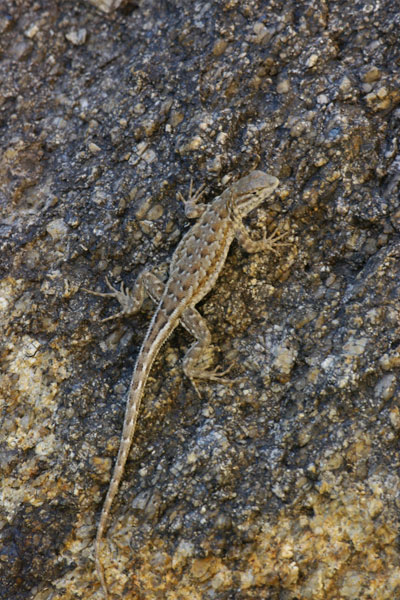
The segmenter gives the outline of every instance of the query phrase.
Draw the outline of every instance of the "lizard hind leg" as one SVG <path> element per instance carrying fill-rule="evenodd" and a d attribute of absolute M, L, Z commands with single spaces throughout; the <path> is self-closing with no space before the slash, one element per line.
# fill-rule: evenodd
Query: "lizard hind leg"
<path fill-rule="evenodd" d="M 210 333 L 205 320 L 195 308 L 187 308 L 183 314 L 181 319 L 181 323 L 185 328 L 196 340 L 189 349 L 186 354 L 183 361 L 183 369 L 185 374 L 191 382 L 197 394 L 200 396 L 200 394 L 195 380 L 207 380 L 225 384 L 232 384 L 233 380 L 224 377 L 231 369 L 233 364 L 227 369 L 222 371 L 218 365 L 215 369 L 209 369 L 214 359 L 214 348 L 212 344 Z"/>
<path fill-rule="evenodd" d="M 143 304 L 144 298 L 148 295 L 155 303 L 159 302 L 164 290 L 164 285 L 162 281 L 157 278 L 154 274 L 149 271 L 143 270 L 137 278 L 132 291 L 127 288 L 122 281 L 119 289 L 113 286 L 106 276 L 106 282 L 108 287 L 111 291 L 106 293 L 90 290 L 86 288 L 81 288 L 85 291 L 93 295 L 104 297 L 115 298 L 121 304 L 121 310 L 117 313 L 100 321 L 104 322 L 125 316 L 130 316 L 138 312 Z"/>

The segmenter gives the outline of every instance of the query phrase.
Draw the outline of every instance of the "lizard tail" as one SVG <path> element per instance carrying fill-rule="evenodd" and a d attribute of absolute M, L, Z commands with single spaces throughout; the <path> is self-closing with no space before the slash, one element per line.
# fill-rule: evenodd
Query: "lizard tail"
<path fill-rule="evenodd" d="M 117 493 L 132 442 L 141 401 L 145 385 L 152 365 L 160 347 L 176 326 L 164 315 L 163 311 L 157 310 L 152 320 L 138 356 L 129 390 L 120 445 L 111 480 L 103 506 L 97 531 L 95 543 L 95 563 L 97 575 L 102 587 L 105 599 L 109 597 L 104 573 L 104 569 L 100 559 L 101 547 L 108 519 L 113 501 Z"/>

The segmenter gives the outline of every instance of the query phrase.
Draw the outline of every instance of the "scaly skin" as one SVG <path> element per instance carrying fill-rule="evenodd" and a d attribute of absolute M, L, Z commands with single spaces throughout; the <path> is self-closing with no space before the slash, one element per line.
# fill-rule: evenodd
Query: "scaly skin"
<path fill-rule="evenodd" d="M 189 218 L 199 217 L 197 221 L 178 244 L 171 261 L 168 280 L 165 285 L 149 272 L 144 272 L 138 277 L 133 292 L 115 289 L 107 282 L 112 291 L 105 294 L 91 292 L 97 295 L 117 297 L 123 308 L 116 316 L 133 314 L 140 309 L 146 291 L 158 305 L 150 324 L 137 359 L 129 390 L 119 451 L 100 518 L 95 543 L 95 559 L 97 572 L 106 600 L 108 595 L 104 572 L 100 558 L 100 550 L 112 504 L 119 487 L 135 430 L 141 400 L 152 365 L 162 345 L 180 322 L 197 339 L 184 358 L 184 372 L 189 377 L 197 391 L 195 379 L 226 382 L 223 376 L 227 371 L 220 373 L 218 369 L 210 370 L 206 368 L 212 360 L 211 348 L 211 336 L 205 322 L 195 308 L 196 304 L 212 289 L 224 264 L 230 246 L 235 236 L 249 253 L 274 249 L 282 235 L 276 235 L 257 241 L 251 239 L 241 221 L 246 215 L 272 195 L 279 182 L 277 178 L 260 171 L 253 171 L 229 187 L 209 204 L 201 204 L 202 190 L 194 194 L 190 191 L 189 199 L 185 203 L 185 211 Z"/>

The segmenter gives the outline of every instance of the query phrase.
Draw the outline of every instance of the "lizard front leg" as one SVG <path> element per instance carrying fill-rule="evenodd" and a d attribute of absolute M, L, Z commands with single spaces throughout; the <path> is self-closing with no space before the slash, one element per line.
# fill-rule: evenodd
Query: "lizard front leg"
<path fill-rule="evenodd" d="M 230 371 L 231 367 L 221 372 L 219 367 L 212 370 L 209 368 L 213 361 L 213 347 L 210 333 L 205 320 L 195 308 L 187 307 L 181 318 L 181 323 L 185 328 L 196 340 L 188 350 L 183 360 L 183 369 L 185 374 L 191 382 L 198 395 L 200 396 L 195 380 L 198 379 L 215 381 L 227 384 L 231 384 L 233 380 L 225 379 L 223 376 Z"/>
<path fill-rule="evenodd" d="M 136 280 L 132 291 L 125 287 L 123 281 L 119 289 L 114 287 L 106 276 L 106 282 L 111 291 L 104 293 L 98 292 L 84 288 L 82 289 L 96 296 L 116 298 L 121 305 L 122 310 L 116 314 L 101 320 L 101 322 L 105 322 L 117 318 L 124 316 L 130 316 L 139 311 L 147 294 L 155 303 L 159 302 L 164 290 L 164 283 L 149 271 L 144 270 L 140 273 Z"/>
<path fill-rule="evenodd" d="M 195 191 L 193 191 L 193 181 L 191 178 L 188 197 L 186 200 L 180 192 L 177 193 L 177 199 L 181 201 L 184 205 L 185 213 L 186 216 L 191 219 L 200 217 L 206 209 L 208 205 L 201 202 L 200 201 L 204 193 L 205 184 L 201 186 Z"/>
<path fill-rule="evenodd" d="M 241 246 L 249 253 L 271 251 L 277 254 L 278 252 L 276 248 L 282 246 L 288 246 L 291 244 L 284 242 L 279 241 L 289 234 L 286 232 L 279 234 L 276 230 L 269 236 L 264 235 L 261 240 L 253 240 L 242 223 L 236 233 L 236 237 Z"/>

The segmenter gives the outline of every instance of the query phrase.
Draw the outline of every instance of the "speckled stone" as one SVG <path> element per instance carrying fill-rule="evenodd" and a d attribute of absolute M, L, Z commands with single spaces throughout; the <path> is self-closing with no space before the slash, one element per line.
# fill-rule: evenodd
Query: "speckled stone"
<path fill-rule="evenodd" d="M 393 600 L 400 596 L 400 563 L 397 534 L 400 520 L 399 482 L 400 382 L 399 309 L 400 288 L 399 18 L 396 2 L 337 2 L 234 0 L 180 2 L 38 2 L 9 2 L 0 12 L 0 319 L 1 330 L 0 421 L 0 598 L 16 600 L 101 600 L 92 557 L 96 525 L 117 451 L 129 378 L 154 306 L 149 301 L 135 318 L 99 323 L 116 311 L 115 303 L 87 294 L 82 287 L 105 292 L 105 277 L 131 287 L 140 270 L 155 266 L 160 279 L 165 279 L 170 256 L 188 224 L 176 193 L 187 194 L 191 177 L 195 187 L 206 184 L 205 202 L 221 192 L 231 180 L 259 167 L 282 181 L 271 208 L 261 207 L 247 219 L 256 239 L 277 227 L 290 232 L 292 243 L 277 254 L 247 255 L 234 244 L 216 287 L 197 309 L 207 318 L 222 368 L 232 367 L 233 385 L 202 384 L 200 400 L 182 374 L 181 359 L 192 338 L 179 327 L 156 359 L 146 390 L 127 470 L 114 507 L 103 555 L 109 589 L 123 599 L 238 600 Z"/>

